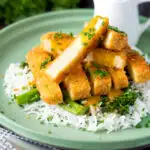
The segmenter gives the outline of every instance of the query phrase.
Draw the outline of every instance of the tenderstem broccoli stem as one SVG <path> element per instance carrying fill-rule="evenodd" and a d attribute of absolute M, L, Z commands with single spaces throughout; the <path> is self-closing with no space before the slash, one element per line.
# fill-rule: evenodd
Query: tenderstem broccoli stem
<path fill-rule="evenodd" d="M 68 104 L 60 104 L 61 107 L 67 111 L 76 115 L 82 115 L 86 114 L 89 109 L 89 107 L 85 106 L 84 106 L 73 101 L 72 102 L 69 98 L 66 100 Z"/>
<path fill-rule="evenodd" d="M 20 95 L 16 96 L 15 101 L 16 99 L 16 102 L 18 105 L 29 104 L 34 102 L 40 100 L 40 95 L 37 89 L 35 88 L 34 88 L 29 91 Z"/>

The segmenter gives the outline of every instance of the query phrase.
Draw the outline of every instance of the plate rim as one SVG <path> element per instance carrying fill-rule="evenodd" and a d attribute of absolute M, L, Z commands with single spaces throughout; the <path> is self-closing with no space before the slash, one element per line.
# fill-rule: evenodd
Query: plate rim
<path fill-rule="evenodd" d="M 70 143 L 69 146 L 70 144 L 69 148 L 80 148 L 78 144 L 84 143 L 85 144 L 83 145 L 88 144 L 89 147 L 89 144 L 95 145 L 95 147 L 100 146 L 101 144 L 105 145 L 110 144 L 117 145 L 117 144 L 121 146 L 118 148 L 129 148 L 133 147 L 138 145 L 139 146 L 147 144 L 150 144 L 150 135 L 148 136 L 144 136 L 144 135 L 138 138 L 130 140 L 109 141 L 110 142 L 104 141 L 98 141 L 100 142 L 94 141 L 87 141 L 71 140 L 53 137 L 45 135 L 42 134 L 20 125 L 13 121 L 9 118 L 3 114 L 0 114 L 0 124 L 5 127 L 20 135 L 29 139 L 47 144 L 61 146 L 68 148 L 68 143 Z M 0 30 L 0 35 L 3 34 L 5 34 L 7 31 L 22 25 L 27 22 L 31 22 L 34 20 L 38 20 L 44 18 L 48 16 L 52 16 L 57 14 L 61 14 L 73 12 L 87 12 L 91 13 L 94 11 L 91 9 L 70 9 L 72 10 L 67 10 L 50 12 L 34 16 L 21 20 L 6 27 Z M 43 138 L 42 139 L 38 136 L 43 136 Z M 48 139 L 50 141 L 47 143 Z M 53 141 L 54 143 L 50 142 Z M 29 134 L 30 136 L 30 137 L 28 136 Z M 37 135 L 37 139 L 36 137 Z M 54 141 L 55 139 L 55 143 Z M 22 132 L 19 132 L 20 131 Z M 136 145 L 135 144 L 136 142 Z M 127 146 L 124 146 L 125 145 Z M 88 147 L 87 148 L 88 150 Z"/>

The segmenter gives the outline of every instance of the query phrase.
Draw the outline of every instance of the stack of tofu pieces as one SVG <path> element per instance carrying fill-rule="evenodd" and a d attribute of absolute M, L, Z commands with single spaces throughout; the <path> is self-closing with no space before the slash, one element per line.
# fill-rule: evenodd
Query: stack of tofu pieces
<path fill-rule="evenodd" d="M 93 97 L 97 97 L 98 102 L 101 95 L 108 95 L 111 100 L 116 96 L 116 97 L 122 93 L 121 89 L 128 87 L 129 83 L 126 73 L 125 69 L 127 70 L 132 80 L 137 83 L 145 82 L 150 79 L 150 68 L 142 56 L 136 52 L 130 49 L 128 45 L 127 35 L 122 32 L 114 30 L 113 28 L 109 26 L 109 20 L 100 16 L 96 16 L 89 22 L 79 34 L 75 38 L 72 34 L 68 34 L 60 32 L 49 32 L 45 34 L 41 37 L 41 44 L 29 51 L 26 57 L 27 61 L 35 79 L 37 87 L 40 93 L 41 97 L 46 103 L 51 104 L 56 104 L 63 103 L 63 95 L 59 84 L 62 84 L 67 90 L 71 99 L 74 100 L 82 100 L 89 99 Z M 44 67 L 40 67 L 42 63 Z"/>

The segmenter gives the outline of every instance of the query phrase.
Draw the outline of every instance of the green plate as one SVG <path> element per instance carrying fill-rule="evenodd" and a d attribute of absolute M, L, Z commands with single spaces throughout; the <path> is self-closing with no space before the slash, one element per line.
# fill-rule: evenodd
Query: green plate
<path fill-rule="evenodd" d="M 129 148 L 143 145 L 150 144 L 150 129 L 146 128 L 136 129 L 135 128 L 123 131 L 107 134 L 105 132 L 97 133 L 92 133 L 78 130 L 74 128 L 64 127 L 55 127 L 52 125 L 41 125 L 39 121 L 34 118 L 27 119 L 22 109 L 14 104 L 8 106 L 8 98 L 4 95 L 3 81 L 3 77 L 0 80 L 0 109 L 4 111 L 4 114 L 0 114 L 0 124 L 10 129 L 18 134 L 28 138 L 34 140 L 44 143 L 55 145 L 68 148 L 85 149 L 92 150 L 98 149 L 107 150 L 125 148 Z M 12 25 L 7 27 L 0 31 L 0 74 L 3 75 L 8 66 L 12 62 L 16 62 L 21 61 L 25 59 L 25 54 L 34 46 L 40 44 L 40 36 L 44 33 L 50 31 L 61 31 L 77 33 L 80 31 L 83 26 L 83 23 L 87 21 L 91 18 L 93 14 L 92 10 L 85 9 L 83 10 L 70 10 L 58 12 L 49 13 L 29 18 L 18 22 Z M 149 40 L 150 34 L 150 28 L 143 34 L 139 47 L 142 48 L 145 52 L 148 51 L 150 44 Z M 50 129 L 53 134 L 47 134 Z"/>

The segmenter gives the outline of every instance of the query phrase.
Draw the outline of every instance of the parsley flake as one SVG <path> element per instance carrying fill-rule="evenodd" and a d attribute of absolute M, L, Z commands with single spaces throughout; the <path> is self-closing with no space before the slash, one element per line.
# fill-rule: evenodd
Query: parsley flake
<path fill-rule="evenodd" d="M 82 43 L 83 46 L 87 46 L 89 44 L 85 42 Z"/>
<path fill-rule="evenodd" d="M 69 33 L 69 34 L 72 38 L 74 36 L 72 32 Z"/>
<path fill-rule="evenodd" d="M 103 22 L 102 20 L 102 26 L 106 25 L 105 24 L 104 20 Z"/>
<path fill-rule="evenodd" d="M 28 67 L 28 63 L 26 62 L 21 62 L 20 64 L 20 68 L 24 69 L 27 65 Z"/>
<path fill-rule="evenodd" d="M 104 77 L 108 75 L 108 72 L 107 71 L 99 70 L 98 69 L 93 72 L 94 74 L 94 75 L 102 77 Z"/>
<path fill-rule="evenodd" d="M 51 51 L 54 51 L 56 49 L 52 48 L 51 47 Z"/>
<path fill-rule="evenodd" d="M 50 121 L 54 118 L 51 116 L 50 116 L 46 118 L 48 119 L 46 120 Z"/>
<path fill-rule="evenodd" d="M 101 105 L 103 114 L 105 112 L 113 112 L 118 111 L 116 112 L 122 115 L 128 114 L 129 112 L 129 107 L 133 105 L 134 105 L 134 104 L 136 100 L 139 95 L 137 91 L 132 90 L 128 90 L 124 92 L 121 96 L 117 97 L 116 97 L 114 101 L 110 102 L 109 98 L 106 96 L 101 97 Z"/>
<path fill-rule="evenodd" d="M 112 26 L 109 25 L 108 28 L 109 29 L 119 33 L 123 36 L 127 36 L 128 35 L 124 32 L 120 30 L 116 27 Z"/>
<path fill-rule="evenodd" d="M 62 36 L 62 32 L 58 32 L 54 34 L 54 38 L 57 39 L 55 38 L 60 38 L 61 40 Z"/>
<path fill-rule="evenodd" d="M 52 133 L 49 129 L 48 134 L 52 134 Z"/>
<path fill-rule="evenodd" d="M 41 64 L 40 69 L 46 68 L 44 67 L 52 60 L 50 55 L 49 57 L 44 60 Z"/>

